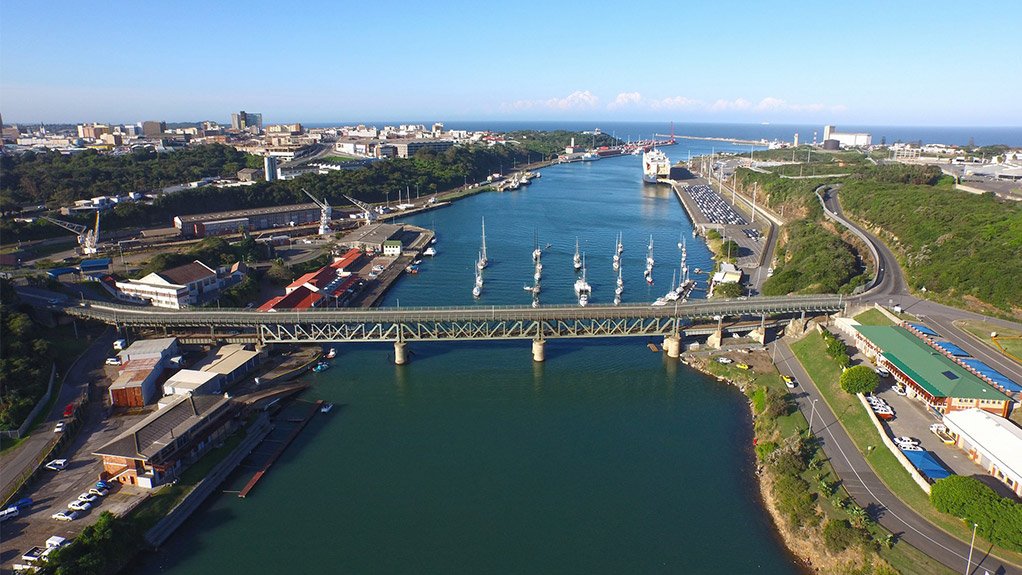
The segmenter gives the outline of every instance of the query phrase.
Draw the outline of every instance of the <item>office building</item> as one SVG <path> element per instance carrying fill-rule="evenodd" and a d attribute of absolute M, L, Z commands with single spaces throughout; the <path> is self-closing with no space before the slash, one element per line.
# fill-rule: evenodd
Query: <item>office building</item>
<path fill-rule="evenodd" d="M 277 158 L 269 155 L 264 157 L 264 170 L 265 181 L 270 182 L 278 180 L 277 165 Z"/>
<path fill-rule="evenodd" d="M 233 130 L 240 131 L 260 131 L 262 128 L 262 115 L 258 113 L 248 113 L 244 111 L 240 111 L 231 115 L 231 125 Z"/>
<path fill-rule="evenodd" d="M 142 135 L 147 138 L 153 138 L 160 137 L 166 130 L 166 123 L 161 121 L 144 121 L 142 124 Z"/>

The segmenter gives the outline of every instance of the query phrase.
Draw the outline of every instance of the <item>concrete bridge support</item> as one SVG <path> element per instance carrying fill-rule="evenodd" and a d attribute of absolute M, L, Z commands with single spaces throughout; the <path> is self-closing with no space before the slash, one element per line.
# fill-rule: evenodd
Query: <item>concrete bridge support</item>
<path fill-rule="evenodd" d="M 761 321 L 760 326 L 756 329 L 749 333 L 749 337 L 756 341 L 762 345 L 764 345 L 766 341 L 766 327 L 765 325 L 766 315 L 761 316 Z"/>
<path fill-rule="evenodd" d="M 545 362 L 545 340 L 541 338 L 532 340 L 532 354 L 534 362 Z"/>
<path fill-rule="evenodd" d="M 719 329 L 707 337 L 707 346 L 712 349 L 720 349 L 723 338 L 722 330 Z"/>
<path fill-rule="evenodd" d="M 679 358 L 681 351 L 681 337 L 676 334 L 674 335 L 666 336 L 663 341 L 663 348 L 669 358 Z"/>
<path fill-rule="evenodd" d="M 395 357 L 395 365 L 405 365 L 408 361 L 406 343 L 402 341 L 395 341 L 394 345 Z"/>

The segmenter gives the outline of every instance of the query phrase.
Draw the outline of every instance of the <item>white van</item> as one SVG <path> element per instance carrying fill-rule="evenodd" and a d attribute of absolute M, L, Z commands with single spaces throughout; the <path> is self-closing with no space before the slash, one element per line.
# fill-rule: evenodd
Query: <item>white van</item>
<path fill-rule="evenodd" d="M 118 339 L 113 342 L 113 349 L 119 351 L 124 350 L 127 346 L 127 339 Z"/>

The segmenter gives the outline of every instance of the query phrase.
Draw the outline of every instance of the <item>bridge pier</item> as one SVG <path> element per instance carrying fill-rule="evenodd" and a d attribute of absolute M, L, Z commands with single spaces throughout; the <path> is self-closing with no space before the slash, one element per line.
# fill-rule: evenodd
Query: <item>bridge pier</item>
<path fill-rule="evenodd" d="M 681 337 L 676 334 L 675 335 L 665 336 L 663 343 L 663 348 L 669 358 L 679 358 L 681 351 Z"/>
<path fill-rule="evenodd" d="M 720 349 L 723 338 L 722 330 L 719 329 L 707 337 L 707 346 L 712 349 Z"/>
<path fill-rule="evenodd" d="M 394 341 L 395 363 L 397 365 L 402 365 L 406 364 L 408 360 L 407 355 L 406 343 L 402 341 Z"/>
<path fill-rule="evenodd" d="M 534 362 L 545 362 L 545 340 L 541 338 L 537 338 L 532 341 L 532 354 Z"/>

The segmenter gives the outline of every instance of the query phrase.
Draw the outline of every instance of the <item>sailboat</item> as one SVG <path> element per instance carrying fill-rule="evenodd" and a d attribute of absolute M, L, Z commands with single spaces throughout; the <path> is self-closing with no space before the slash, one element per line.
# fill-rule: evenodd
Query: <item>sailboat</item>
<path fill-rule="evenodd" d="M 488 263 L 486 247 L 485 224 L 485 217 L 482 220 L 482 234 L 481 249 L 480 256 L 478 262 L 478 266 L 480 270 L 486 267 Z"/>
<path fill-rule="evenodd" d="M 672 273 L 672 282 L 670 290 L 665 294 L 664 299 L 668 301 L 674 301 L 679 300 L 680 296 L 676 289 L 676 284 L 677 276 L 676 271 Z"/>
<path fill-rule="evenodd" d="M 583 264 L 579 249 L 579 241 L 577 236 L 576 239 L 576 248 L 575 253 L 573 259 L 573 265 L 576 272 L 582 268 Z"/>
<path fill-rule="evenodd" d="M 621 248 L 620 239 L 618 239 L 617 243 L 616 250 L 613 256 L 613 269 L 615 272 L 619 270 L 620 266 L 620 258 L 621 260 L 620 252 Z"/>
<path fill-rule="evenodd" d="M 480 252 L 480 259 L 477 261 L 475 273 L 475 283 L 472 291 L 473 297 L 478 298 L 481 296 L 482 289 L 483 285 L 483 278 L 482 271 L 483 267 L 481 264 L 482 259 L 482 255 Z"/>
<path fill-rule="evenodd" d="M 535 248 L 532 254 L 533 260 L 535 262 L 538 264 L 540 260 L 542 252 L 541 248 L 539 247 L 538 238 L 538 233 L 535 240 Z"/>
<path fill-rule="evenodd" d="M 651 234 L 648 249 L 647 257 L 646 259 L 648 268 L 652 269 L 653 265 L 654 265 L 655 261 L 653 257 L 653 238 Z"/>
<path fill-rule="evenodd" d="M 581 269 L 582 273 L 581 277 L 576 281 L 574 287 L 579 299 L 579 305 L 584 308 L 588 303 L 592 288 L 588 283 L 586 277 L 586 271 L 584 261 L 584 255 Z"/>
<path fill-rule="evenodd" d="M 620 296 L 623 292 L 623 280 L 622 275 L 620 269 L 619 270 L 618 277 L 616 282 L 615 293 L 616 296 Z"/>
<path fill-rule="evenodd" d="M 618 237 L 616 250 L 618 255 L 622 254 L 623 252 L 623 248 L 622 235 L 619 231 L 619 235 Z"/>

